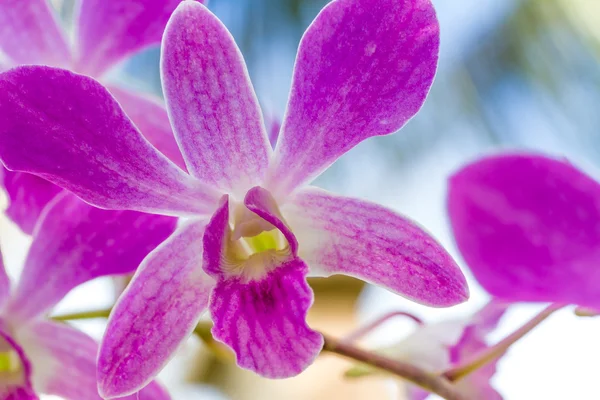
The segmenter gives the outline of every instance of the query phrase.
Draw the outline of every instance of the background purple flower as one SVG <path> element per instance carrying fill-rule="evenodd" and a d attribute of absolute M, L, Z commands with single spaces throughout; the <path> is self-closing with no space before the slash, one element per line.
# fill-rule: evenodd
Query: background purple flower
<path fill-rule="evenodd" d="M 454 366 L 468 361 L 479 352 L 487 348 L 487 336 L 496 329 L 500 320 L 508 308 L 507 304 L 492 300 L 467 319 L 450 320 L 419 325 L 412 333 L 398 343 L 378 350 L 382 355 L 416 365 L 428 371 L 437 372 L 442 372 Z M 502 400 L 500 394 L 491 386 L 490 381 L 496 371 L 497 359 L 484 367 L 479 369 L 456 383 L 458 389 L 465 398 L 469 399 Z M 403 393 L 403 398 L 410 400 L 422 400 L 430 398 L 431 394 L 415 385 L 403 382 L 401 386 Z M 357 365 L 346 372 L 347 377 L 358 377 L 381 372 L 365 365 Z"/>
<path fill-rule="evenodd" d="M 600 309 L 600 267 L 600 184 L 567 161 L 536 154 L 510 153 L 485 157 L 462 168 L 449 180 L 448 209 L 456 242 L 466 263 L 478 281 L 491 295 L 508 302 L 554 302 L 560 304 L 574 304 L 595 309 Z"/>
<path fill-rule="evenodd" d="M 169 235 L 175 229 L 175 219 L 129 211 L 107 211 L 90 207 L 74 196 L 65 192 L 55 197 L 45 208 L 39 221 L 18 284 L 12 289 L 0 258 L 0 352 L 9 365 L 5 365 L 0 380 L 0 394 L 6 399 L 37 399 L 36 393 L 54 394 L 70 400 L 99 400 L 96 377 L 96 363 L 98 344 L 87 335 L 67 325 L 51 321 L 47 316 L 53 307 L 73 288 L 94 278 L 109 275 L 132 273 L 144 257 Z M 130 399 L 169 399 L 167 394 L 157 383 L 152 383 Z"/>

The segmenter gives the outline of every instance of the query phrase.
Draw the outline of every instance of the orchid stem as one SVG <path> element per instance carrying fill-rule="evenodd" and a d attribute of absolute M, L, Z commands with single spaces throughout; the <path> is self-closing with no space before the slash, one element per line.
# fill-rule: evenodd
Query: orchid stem
<path fill-rule="evenodd" d="M 439 396 L 447 400 L 464 400 L 464 398 L 458 393 L 453 385 L 444 377 L 433 374 L 413 365 L 388 358 L 369 351 L 364 350 L 339 340 L 323 335 L 324 339 L 324 343 L 323 352 L 328 352 L 337 354 L 360 362 L 398 376 L 419 386 L 426 390 Z"/>
<path fill-rule="evenodd" d="M 111 308 L 108 309 L 96 310 L 80 312 L 65 314 L 51 317 L 52 320 L 59 321 L 82 320 L 88 319 L 103 318 L 108 318 L 111 312 Z"/>
<path fill-rule="evenodd" d="M 369 324 L 363 327 L 358 329 L 343 339 L 344 342 L 350 343 L 355 341 L 363 337 L 387 321 L 397 316 L 403 316 L 413 320 L 416 324 L 420 325 L 424 324 L 422 320 L 418 317 L 414 315 L 407 312 L 397 311 L 386 314 Z"/>
<path fill-rule="evenodd" d="M 452 382 L 462 379 L 479 369 L 502 356 L 510 347 L 542 322 L 546 319 L 553 313 L 563 307 L 563 305 L 552 304 L 546 308 L 518 329 L 495 345 L 487 348 L 462 364 L 456 366 L 444 372 L 442 376 Z"/>
<path fill-rule="evenodd" d="M 464 400 L 451 383 L 444 377 L 424 370 L 416 366 L 388 358 L 352 345 L 343 340 L 335 339 L 323 334 L 324 340 L 323 352 L 333 353 L 371 366 L 402 378 L 415 384 L 447 400 Z M 212 338 L 211 332 L 212 322 L 200 322 L 195 328 L 193 333 L 202 340 L 215 355 L 225 360 L 234 360 L 233 354 Z M 64 314 L 51 318 L 57 321 L 82 320 L 84 319 L 106 318 L 110 315 L 111 309 Z"/>

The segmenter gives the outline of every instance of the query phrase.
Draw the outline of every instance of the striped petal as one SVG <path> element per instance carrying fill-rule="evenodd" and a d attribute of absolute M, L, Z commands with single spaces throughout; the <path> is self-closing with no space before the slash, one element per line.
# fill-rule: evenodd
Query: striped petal
<path fill-rule="evenodd" d="M 234 279 L 229 279 L 218 282 L 211 297 L 210 310 L 214 325 L 212 332 L 216 339 L 226 344 L 235 352 L 238 365 L 269 378 L 285 378 L 294 376 L 305 370 L 315 360 L 323 346 L 323 337 L 306 324 L 306 314 L 313 301 L 313 294 L 305 279 L 308 269 L 302 260 L 296 258 L 279 265 L 262 279 L 246 282 Z"/>
<path fill-rule="evenodd" d="M 191 334 L 207 304 L 214 281 L 202 271 L 202 237 L 206 222 L 191 220 L 184 225 L 144 260 L 128 287 L 120 297 L 111 314 L 101 346 L 98 359 L 98 379 L 100 392 L 106 398 L 110 398 L 132 394 L 142 388 L 156 376 L 187 337 Z"/>
<path fill-rule="evenodd" d="M 86 201 L 99 207 L 111 209 L 126 209 L 174 215 L 211 213 L 218 199 L 217 194 L 182 171 L 161 154 L 141 135 L 106 89 L 93 79 L 64 70 L 37 66 L 25 66 L 0 74 L 0 158 L 7 168 L 35 174 L 73 192 Z"/>
<path fill-rule="evenodd" d="M 126 211 L 115 211 L 103 210 L 90 206 L 68 192 L 63 192 L 52 201 L 44 212 L 36 229 L 19 282 L 11 297 L 6 312 L 14 319 L 25 320 L 30 319 L 47 311 L 60 301 L 71 289 L 87 281 L 102 276 L 133 273 L 145 256 L 164 240 L 175 230 L 176 218 Z"/>
<path fill-rule="evenodd" d="M 439 25 L 430 0 L 336 0 L 326 6 L 308 28 L 301 41 L 295 65 L 291 93 L 266 187 L 279 198 L 315 178 L 344 153 L 366 138 L 393 133 L 399 129 L 419 110 L 427 95 L 436 70 L 439 45 Z"/>
<path fill-rule="evenodd" d="M 281 210 L 298 240 L 300 257 L 307 262 L 311 270 L 311 275 L 326 276 L 337 274 L 349 275 L 386 288 L 411 300 L 427 305 L 440 307 L 455 305 L 466 300 L 469 294 L 465 277 L 451 257 L 437 241 L 415 223 L 389 209 L 366 201 L 334 195 L 316 188 L 307 188 L 298 191 Z"/>
<path fill-rule="evenodd" d="M 180 5 L 171 18 L 164 35 L 161 62 L 163 90 L 174 130 L 190 173 L 201 180 L 227 192 L 242 196 L 251 187 L 261 182 L 266 170 L 271 149 L 263 123 L 262 115 L 241 54 L 232 37 L 223 24 L 204 5 L 186 0 Z"/>

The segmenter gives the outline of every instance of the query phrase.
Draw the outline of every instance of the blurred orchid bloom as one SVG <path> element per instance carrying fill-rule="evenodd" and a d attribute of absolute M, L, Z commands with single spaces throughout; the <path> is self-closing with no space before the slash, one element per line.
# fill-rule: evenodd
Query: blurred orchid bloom
<path fill-rule="evenodd" d="M 420 367 L 428 371 L 441 372 L 468 360 L 473 356 L 487 347 L 486 336 L 493 331 L 508 308 L 507 304 L 492 300 L 476 313 L 468 320 L 445 321 L 436 323 L 420 325 L 413 333 L 398 343 L 388 348 L 380 350 L 380 353 L 396 360 L 407 362 Z M 490 384 L 490 380 L 496 371 L 497 360 L 478 369 L 456 383 L 457 388 L 466 399 L 473 400 L 502 400 L 501 396 Z M 406 384 L 401 387 L 406 391 L 404 398 L 411 400 L 423 400 L 429 397 L 430 393 L 412 384 Z M 358 365 L 347 371 L 346 376 L 351 377 L 357 377 L 380 372 L 370 366 Z"/>
<path fill-rule="evenodd" d="M 146 255 L 168 236 L 175 229 L 175 219 L 131 211 L 108 211 L 90 207 L 70 193 L 63 192 L 50 202 L 40 218 L 18 283 L 12 291 L 0 256 L 0 398 L 11 400 L 38 399 L 36 393 L 53 394 L 69 400 L 100 400 L 97 387 L 96 366 L 98 343 L 85 334 L 65 324 L 54 322 L 46 317 L 51 309 L 73 288 L 89 280 L 107 275 L 132 273 Z M 170 397 L 157 383 L 151 383 L 130 399 L 162 400 Z"/>
<path fill-rule="evenodd" d="M 49 67 L 22 67 L 0 75 L 0 157 L 8 168 L 38 174 L 66 188 L 92 204 L 108 209 L 125 209 L 189 217 L 175 234 L 146 258 L 112 312 L 100 352 L 98 377 L 101 393 L 108 398 L 133 393 L 149 382 L 165 365 L 208 308 L 214 321 L 213 336 L 233 349 L 239 365 L 272 379 L 297 375 L 311 364 L 322 348 L 323 338 L 304 321 L 314 297 L 305 277 L 346 274 L 382 286 L 412 300 L 432 306 L 451 306 L 468 298 L 466 279 L 448 253 L 426 232 L 400 214 L 370 202 L 338 196 L 306 185 L 339 157 L 365 138 L 396 132 L 417 112 L 425 99 L 436 70 L 439 41 L 438 22 L 430 0 L 338 0 L 329 4 L 309 27 L 300 44 L 289 103 L 275 150 L 270 147 L 261 113 L 240 52 L 228 30 L 207 8 L 196 2 L 184 1 L 171 16 L 163 37 L 161 71 L 167 107 L 189 175 L 151 147 L 104 88 L 91 78 Z"/>
<path fill-rule="evenodd" d="M 491 295 L 508 302 L 548 302 L 577 305 L 599 311 L 600 304 L 600 184 L 567 162 L 535 154 L 502 154 L 482 158 L 462 168 L 449 181 L 448 208 L 455 239 L 462 256 L 478 281 Z"/>
<path fill-rule="evenodd" d="M 106 72 L 135 53 L 152 46 L 158 46 L 169 17 L 181 0 L 80 0 L 76 11 L 74 43 L 71 47 L 66 40 L 66 33 L 59 25 L 48 2 L 44 0 L 0 0 L 0 56 L 0 71 L 22 64 L 39 64 L 66 68 L 105 81 L 109 90 L 144 136 L 164 154 L 181 167 L 186 168 L 173 136 L 166 111 L 158 98 L 143 93 L 135 93 L 110 83 L 106 79 Z M 30 234 L 43 208 L 61 189 L 47 181 L 31 175 L 17 172 L 4 171 L 3 181 L 11 201 L 6 213 L 25 233 Z"/>

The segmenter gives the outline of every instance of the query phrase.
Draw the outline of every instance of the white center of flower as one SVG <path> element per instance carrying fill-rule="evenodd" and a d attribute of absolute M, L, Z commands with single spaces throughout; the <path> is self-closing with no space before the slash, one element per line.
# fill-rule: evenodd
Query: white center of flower
<path fill-rule="evenodd" d="M 227 273 L 240 276 L 249 280 L 259 279 L 274 268 L 291 255 L 289 245 L 284 235 L 273 225 L 249 210 L 242 204 L 233 203 L 230 215 L 230 231 L 226 240 L 222 265 Z"/>

